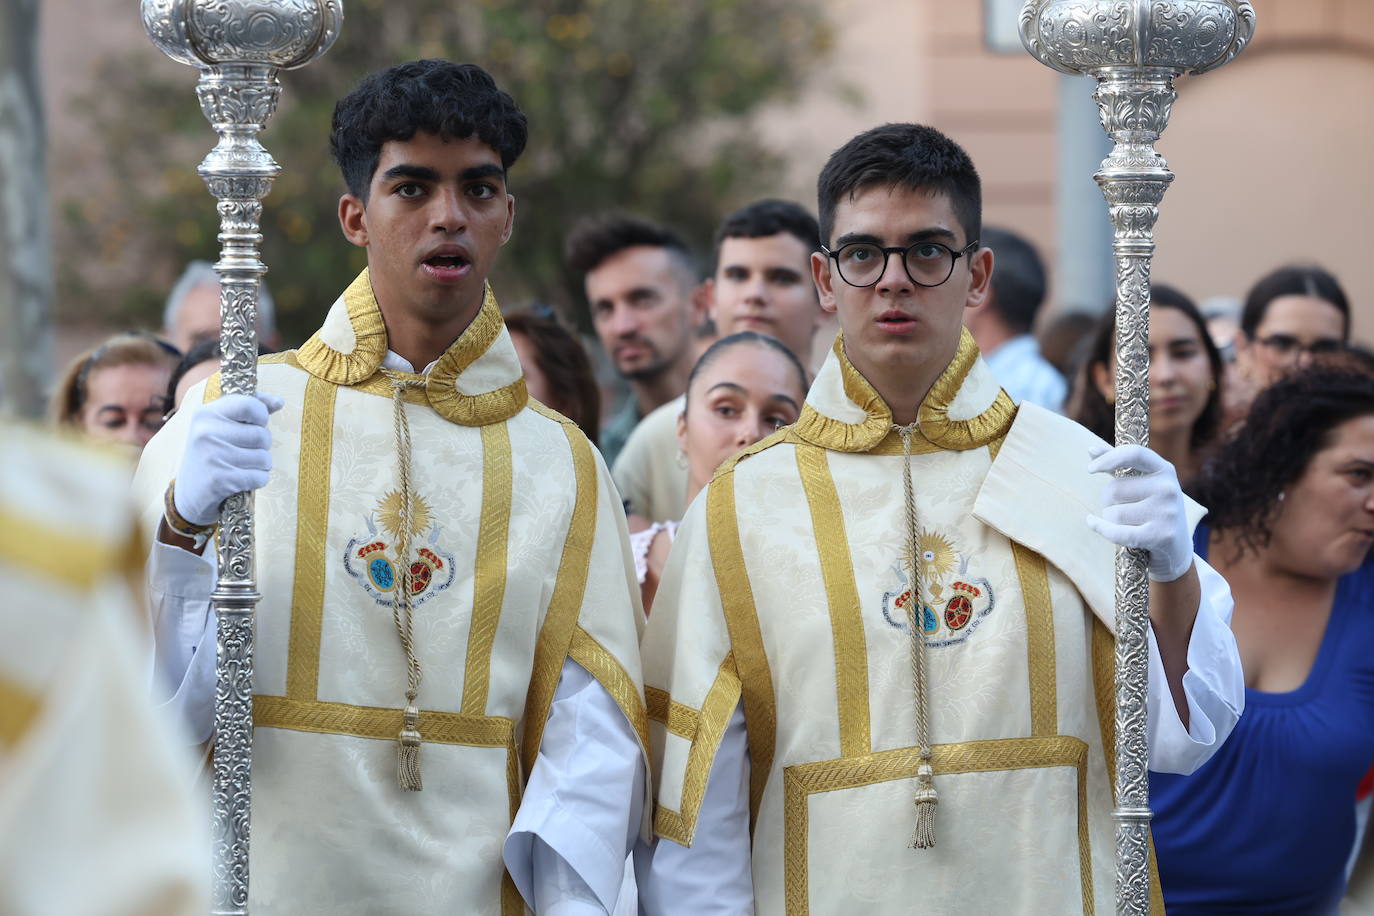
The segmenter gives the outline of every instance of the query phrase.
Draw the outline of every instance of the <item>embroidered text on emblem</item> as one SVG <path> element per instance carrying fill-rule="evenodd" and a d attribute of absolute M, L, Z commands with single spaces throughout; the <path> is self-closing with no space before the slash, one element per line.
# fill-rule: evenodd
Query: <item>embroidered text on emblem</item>
<path fill-rule="evenodd" d="M 350 539 L 344 554 L 344 568 L 380 606 L 391 607 L 397 580 L 397 564 L 402 561 L 395 553 L 394 539 L 403 524 L 409 525 L 412 538 L 430 530 L 426 545 L 411 548 L 410 565 L 413 606 L 418 607 L 439 592 L 449 588 L 455 577 L 454 556 L 440 548 L 439 540 L 442 529 L 432 523 L 432 513 L 423 498 L 416 496 L 409 512 L 401 505 L 402 499 L 398 491 L 387 493 L 365 520 L 368 534 Z"/>

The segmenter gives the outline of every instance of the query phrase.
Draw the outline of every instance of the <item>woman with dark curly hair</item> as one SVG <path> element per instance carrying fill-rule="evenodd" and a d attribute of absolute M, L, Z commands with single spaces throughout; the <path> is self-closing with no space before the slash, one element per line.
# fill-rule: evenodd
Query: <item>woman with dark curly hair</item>
<path fill-rule="evenodd" d="M 1173 465 L 1186 493 L 1192 494 L 1191 484 L 1200 469 L 1207 450 L 1215 441 L 1220 427 L 1223 361 L 1194 302 L 1182 292 L 1162 283 L 1152 286 L 1149 335 L 1150 371 L 1150 447 Z M 1115 312 L 1110 309 L 1100 322 L 1090 350 L 1076 380 L 1068 412 L 1072 418 L 1109 442 L 1114 440 Z"/>
<path fill-rule="evenodd" d="M 1228 740 L 1208 762 L 1190 776 L 1151 774 L 1154 837 L 1166 905 L 1171 916 L 1229 913 L 1331 914 L 1339 902 L 1355 835 L 1355 790 L 1374 759 L 1374 566 L 1367 558 L 1374 539 L 1374 376 L 1345 365 L 1320 365 L 1281 379 L 1258 396 L 1243 427 L 1212 459 L 1197 487 L 1198 498 L 1211 508 L 1208 525 L 1198 527 L 1194 549 L 1226 577 L 1236 600 L 1232 625 L 1246 673 L 1246 710 Z"/>

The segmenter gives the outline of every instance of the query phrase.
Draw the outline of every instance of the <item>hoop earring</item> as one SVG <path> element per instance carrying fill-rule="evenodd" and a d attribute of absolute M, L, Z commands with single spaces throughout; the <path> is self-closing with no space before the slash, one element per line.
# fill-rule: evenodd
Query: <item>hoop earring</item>
<path fill-rule="evenodd" d="M 686 470 L 690 467 L 685 452 L 680 447 L 677 452 L 676 459 L 677 466 L 681 469 Z"/>

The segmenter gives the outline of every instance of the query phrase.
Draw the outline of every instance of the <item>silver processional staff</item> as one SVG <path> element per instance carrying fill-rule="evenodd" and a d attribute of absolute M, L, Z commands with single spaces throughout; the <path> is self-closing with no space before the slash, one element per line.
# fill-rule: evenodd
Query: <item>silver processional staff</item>
<path fill-rule="evenodd" d="M 1116 286 L 1116 393 L 1115 434 L 1117 444 L 1148 444 L 1148 332 L 1153 233 L 1160 202 L 1174 175 L 1152 145 L 1166 127 L 1176 95 L 1175 77 L 1214 69 L 1234 59 L 1254 36 L 1255 14 L 1249 0 L 1027 0 L 1020 15 L 1020 33 L 1026 49 L 1041 62 L 1063 73 L 1093 75 L 1101 121 L 1115 146 L 1094 176 L 1107 201 L 1113 226 Z M 1150 912 L 1147 715 L 1149 594 L 1144 551 L 1118 547 L 1116 555 L 1115 751 L 1116 911 L 1121 916 L 1143 916 Z"/>
<path fill-rule="evenodd" d="M 141 0 L 142 24 L 155 45 L 173 59 L 201 69 L 196 91 L 202 110 L 220 139 L 197 169 L 219 203 L 221 256 L 215 267 L 221 278 L 222 392 L 254 395 L 256 386 L 258 288 L 266 267 L 260 259 L 262 201 L 281 169 L 257 138 L 276 107 L 280 92 L 279 71 L 303 66 L 323 54 L 337 38 L 343 17 L 341 0 Z M 218 579 L 211 598 L 217 621 L 217 669 L 213 770 L 214 859 L 214 913 L 218 916 L 246 916 L 248 907 L 252 740 L 253 646 L 255 606 L 259 597 L 254 580 L 252 494 L 238 493 L 223 503 L 218 542 Z"/>

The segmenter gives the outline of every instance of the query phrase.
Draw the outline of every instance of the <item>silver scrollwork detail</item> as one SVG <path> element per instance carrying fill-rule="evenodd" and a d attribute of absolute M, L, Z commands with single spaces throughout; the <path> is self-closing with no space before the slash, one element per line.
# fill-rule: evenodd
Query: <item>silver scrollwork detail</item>
<path fill-rule="evenodd" d="M 262 201 L 281 169 L 257 138 L 276 108 L 280 93 L 279 70 L 302 66 L 324 53 L 337 37 L 343 14 L 341 0 L 142 0 L 141 15 L 151 41 L 172 58 L 202 70 L 195 92 L 219 140 L 197 169 L 218 204 L 221 256 L 215 267 L 221 278 L 221 381 L 224 394 L 254 394 L 256 387 L 258 289 L 267 267 L 260 261 Z M 217 617 L 217 673 L 214 762 L 214 913 L 218 916 L 246 916 L 248 904 L 252 750 L 253 640 L 257 594 L 254 578 L 253 502 L 251 494 L 239 493 L 224 501 L 217 545 L 220 575 L 210 598 Z"/>
<path fill-rule="evenodd" d="M 1094 176 L 1105 197 L 1114 231 L 1113 250 L 1116 263 L 1116 442 L 1149 444 L 1148 338 L 1151 267 L 1159 205 L 1174 175 L 1153 145 L 1167 126 L 1177 94 L 1172 81 L 1180 74 L 1205 72 L 1232 60 L 1252 39 L 1255 23 L 1254 8 L 1245 0 L 1026 0 L 1018 22 L 1024 46 L 1039 61 L 1060 72 L 1091 75 L 1099 81 L 1095 95 L 1103 128 L 1115 145 Z M 1145 552 L 1120 548 L 1116 556 L 1115 786 L 1116 854 L 1116 910 L 1119 916 L 1146 916 L 1149 912 L 1149 836 L 1147 719 L 1149 594 Z"/>

